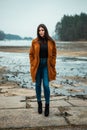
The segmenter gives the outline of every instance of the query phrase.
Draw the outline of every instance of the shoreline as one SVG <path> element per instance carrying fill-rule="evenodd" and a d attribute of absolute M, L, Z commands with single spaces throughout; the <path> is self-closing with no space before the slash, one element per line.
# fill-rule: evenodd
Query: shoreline
<path fill-rule="evenodd" d="M 57 55 L 60 56 L 76 56 L 74 57 L 78 56 L 83 57 L 87 57 L 87 51 L 82 49 L 83 50 L 78 51 L 80 50 L 74 50 L 76 51 L 69 49 L 71 50 L 64 50 L 58 49 L 58 46 L 57 48 Z M 18 46 L 1 46 L 0 48 L 0 52 L 4 52 L 17 53 L 29 53 L 29 51 L 30 47 L 20 46 L 22 47 Z"/>
<path fill-rule="evenodd" d="M 57 51 L 57 55 L 60 56 L 70 56 L 68 57 L 72 56 L 76 57 L 76 56 L 80 57 L 78 56 L 83 57 L 87 57 L 87 41 L 55 41 L 56 43 Z M 29 53 L 29 51 L 31 44 L 30 45 L 20 44 L 19 45 L 21 46 L 17 46 L 13 41 L 13 44 L 9 44 L 7 45 L 3 43 L 4 44 L 1 44 L 0 48 L 0 52 L 10 52 L 13 53 L 11 52 L 16 53 Z"/>
<path fill-rule="evenodd" d="M 87 95 L 85 94 L 86 93 L 82 94 L 78 92 L 84 92 L 82 91 L 86 92 L 85 91 L 83 87 L 81 88 L 79 88 L 79 86 L 80 84 L 83 85 L 87 85 L 87 81 L 86 78 L 87 80 L 86 76 L 84 79 L 84 77 L 76 76 L 63 76 L 60 78 L 63 78 L 61 79 L 65 81 L 62 83 L 62 84 L 54 82 L 50 82 L 50 87 L 54 89 L 62 89 L 62 87 L 66 86 L 68 87 L 69 85 L 69 88 L 66 88 L 66 90 L 69 89 L 68 90 L 71 94 L 69 95 L 61 93 L 57 93 L 57 95 L 55 92 L 51 92 L 51 96 L 64 96 L 75 97 L 79 98 L 78 97 L 82 99 L 87 99 Z M 33 87 L 29 88 L 26 86 L 27 87 L 23 87 L 19 84 L 21 83 L 17 81 L 12 81 L 8 80 L 8 76 L 4 76 L 7 74 L 8 74 L 7 68 L 5 67 L 0 67 L 0 74 L 1 72 L 0 79 L 0 96 L 13 96 L 15 95 L 16 97 L 19 93 L 20 96 L 21 94 L 19 90 L 23 91 L 22 92 L 22 94 L 27 95 L 28 93 L 26 92 L 31 90 L 32 91 L 31 96 L 33 92 L 35 92 Z M 72 84 L 70 84 L 70 81 L 72 80 L 74 86 L 72 89 Z M 76 82 L 78 83 L 74 83 L 74 81 Z M 80 83 L 79 82 L 80 80 Z M 75 94 L 76 93 L 78 94 Z M 74 94 L 76 95 L 73 95 Z"/>

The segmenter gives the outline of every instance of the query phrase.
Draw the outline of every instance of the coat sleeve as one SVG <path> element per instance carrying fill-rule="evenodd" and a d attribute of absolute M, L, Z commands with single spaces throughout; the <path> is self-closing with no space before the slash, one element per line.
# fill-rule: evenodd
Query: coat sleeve
<path fill-rule="evenodd" d="M 32 67 L 32 63 L 34 59 L 34 51 L 33 42 L 32 40 L 32 44 L 30 48 L 29 53 L 30 64 Z"/>
<path fill-rule="evenodd" d="M 53 64 L 55 67 L 56 63 L 56 58 L 57 54 L 56 43 L 54 41 L 53 45 L 52 54 Z"/>

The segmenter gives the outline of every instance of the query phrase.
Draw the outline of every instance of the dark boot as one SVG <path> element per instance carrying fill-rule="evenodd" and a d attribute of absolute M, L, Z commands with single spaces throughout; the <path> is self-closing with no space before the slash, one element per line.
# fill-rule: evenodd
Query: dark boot
<path fill-rule="evenodd" d="M 41 114 L 42 112 L 42 102 L 40 100 L 38 103 L 38 113 Z"/>
<path fill-rule="evenodd" d="M 44 114 L 46 117 L 49 116 L 49 104 L 45 104 L 45 109 Z"/>

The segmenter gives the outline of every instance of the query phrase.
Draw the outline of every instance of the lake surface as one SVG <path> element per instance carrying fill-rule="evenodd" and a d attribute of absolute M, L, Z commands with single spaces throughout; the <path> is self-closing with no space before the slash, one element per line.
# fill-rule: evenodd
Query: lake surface
<path fill-rule="evenodd" d="M 10 40 L 6 41 L 0 41 L 0 46 L 28 46 L 26 47 L 30 46 L 32 41 L 30 40 Z"/>
<path fill-rule="evenodd" d="M 77 77 L 81 77 L 85 79 L 87 78 L 87 57 L 80 57 L 62 56 L 57 56 L 56 62 L 57 78 L 55 82 L 54 80 L 54 83 L 62 85 L 62 87 L 56 88 L 57 87 L 52 87 L 50 83 L 51 89 L 51 93 L 53 93 L 63 95 L 71 95 L 73 96 L 78 95 L 87 95 L 87 84 L 84 83 L 80 81 L 77 81 L 73 79 L 65 79 L 64 77 L 68 76 Z M 2 76 L 6 77 L 9 81 L 14 81 L 19 82 L 21 87 L 34 88 L 35 90 L 35 84 L 32 83 L 30 73 L 30 69 L 29 54 L 27 53 L 16 53 L 4 52 L 0 52 L 0 66 L 7 67 L 7 73 Z M 31 45 L 31 41 L 10 41 L 10 44 L 9 41 L 5 42 L 6 41 L 2 42 L 0 40 L 0 43 L 1 47 L 3 43 L 3 46 L 29 46 Z M 83 89 L 84 91 L 75 92 L 67 91 L 71 89 L 76 89 L 74 90 Z M 64 45 L 66 50 L 66 46 L 63 42 L 62 47 L 64 50 Z M 79 86 L 75 87 L 76 83 Z M 70 46 L 70 43 L 67 44 Z M 76 46 L 72 47 L 75 48 L 75 47 Z M 58 46 L 58 43 L 57 44 Z M 60 48 L 61 50 L 61 47 Z"/>

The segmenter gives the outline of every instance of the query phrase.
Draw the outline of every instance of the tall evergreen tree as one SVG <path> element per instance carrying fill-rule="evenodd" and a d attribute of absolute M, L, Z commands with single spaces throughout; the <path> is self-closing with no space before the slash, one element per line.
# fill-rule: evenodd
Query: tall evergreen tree
<path fill-rule="evenodd" d="M 5 33 L 4 32 L 0 30 L 0 40 L 4 40 L 5 36 Z"/>
<path fill-rule="evenodd" d="M 83 13 L 79 14 L 81 15 L 75 15 L 73 16 L 69 15 L 71 16 L 66 15 L 65 14 L 61 20 L 61 22 L 59 22 L 56 24 L 55 31 L 56 35 L 58 35 L 59 39 L 62 40 L 67 41 L 82 40 L 87 40 L 87 14 Z"/>

